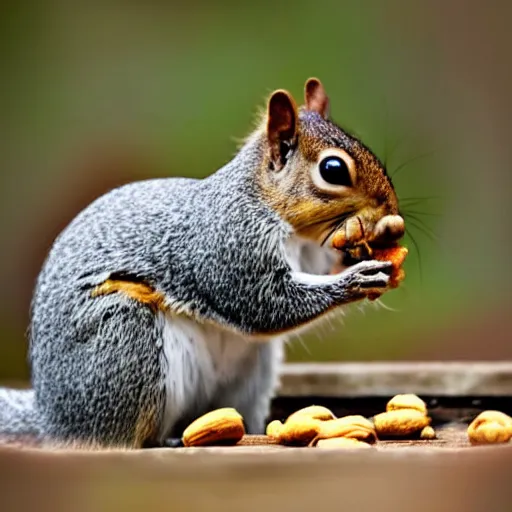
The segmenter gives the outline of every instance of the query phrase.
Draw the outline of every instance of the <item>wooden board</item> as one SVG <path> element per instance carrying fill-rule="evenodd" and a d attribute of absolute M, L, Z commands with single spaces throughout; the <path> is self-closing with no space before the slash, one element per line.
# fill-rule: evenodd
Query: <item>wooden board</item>
<path fill-rule="evenodd" d="M 246 446 L 233 448 L 165 449 L 130 451 L 113 450 L 101 452 L 49 451 L 33 449 L 0 448 L 0 511 L 7 512 L 36 510 L 40 512 L 165 511 L 228 511 L 259 512 L 263 510 L 308 511 L 327 508 L 346 511 L 441 512 L 509 512 L 512 501 L 510 478 L 512 467 L 512 446 L 501 446 L 442 449 L 413 446 L 403 449 L 390 446 L 384 449 L 354 451 Z"/>
<path fill-rule="evenodd" d="M 432 441 L 410 440 L 378 441 L 371 450 L 350 450 L 283 447 L 264 436 L 246 436 L 238 446 L 230 447 L 86 451 L 41 449 L 34 440 L 24 439 L 21 445 L 0 446 L 0 511 L 77 512 L 128 511 L 225 511 L 259 512 L 263 510 L 310 511 L 321 507 L 339 510 L 411 512 L 509 512 L 512 508 L 512 445 L 470 446 L 466 434 L 467 424 L 482 410 L 492 408 L 512 413 L 512 365 L 508 363 L 486 364 L 412 364 L 308 365 L 286 365 L 279 395 L 273 402 L 271 419 L 283 419 L 298 408 L 315 403 L 328 406 L 336 415 L 361 414 L 368 417 L 384 410 L 387 399 L 398 393 L 416 393 L 426 400 L 438 437 Z"/>
<path fill-rule="evenodd" d="M 502 362 L 461 362 L 353 363 L 290 363 L 283 366 L 279 396 L 285 397 L 309 396 L 335 397 L 368 397 L 391 396 L 401 393 L 413 393 L 419 395 L 447 397 L 462 397 L 466 396 L 477 397 L 512 396 L 512 361 Z"/>

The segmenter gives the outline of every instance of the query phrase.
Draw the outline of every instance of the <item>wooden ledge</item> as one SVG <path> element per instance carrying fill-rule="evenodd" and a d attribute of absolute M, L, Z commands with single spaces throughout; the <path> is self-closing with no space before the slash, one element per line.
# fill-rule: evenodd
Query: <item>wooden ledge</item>
<path fill-rule="evenodd" d="M 493 446 L 470 449 L 427 451 L 421 449 L 342 451 L 293 448 L 269 451 L 235 448 L 220 455 L 216 450 L 207 448 L 188 451 L 165 450 L 94 452 L 54 452 L 0 448 L 0 509 L 4 511 L 72 511 L 88 512 L 119 510 L 127 512 L 176 510 L 181 511 L 217 511 L 238 510 L 246 512 L 260 512 L 266 509 L 298 511 L 329 507 L 335 510 L 414 512 L 464 512 L 470 510 L 501 512 L 510 509 L 511 492 L 509 482 L 512 447 Z"/>
<path fill-rule="evenodd" d="M 84 512 L 104 510 L 138 511 L 143 510 L 237 510 L 260 512 L 265 509 L 306 510 L 316 507 L 364 511 L 425 512 L 505 511 L 510 509 L 512 491 L 509 483 L 512 464 L 512 445 L 470 446 L 466 434 L 466 423 L 452 421 L 457 415 L 446 409 L 447 424 L 435 428 L 439 438 L 430 442 L 378 442 L 374 449 L 357 451 L 309 449 L 259 445 L 249 438 L 239 447 L 223 448 L 82 451 L 37 449 L 33 447 L 0 446 L 0 510 L 50 510 L 54 512 L 73 510 Z M 352 413 L 363 414 L 367 396 L 379 403 L 368 404 L 382 412 L 387 396 L 406 392 L 426 396 L 468 397 L 493 396 L 505 403 L 512 403 L 512 362 L 499 363 L 400 363 L 286 364 L 284 369 L 279 400 L 291 411 L 296 410 L 298 400 L 310 405 L 310 397 L 322 397 L 340 407 L 358 407 Z M 281 410 L 278 417 L 287 417 Z"/>
<path fill-rule="evenodd" d="M 512 361 L 505 362 L 427 362 L 387 363 L 289 363 L 284 365 L 279 393 L 280 397 L 303 397 L 312 396 L 335 397 L 374 397 L 391 396 L 402 393 L 411 393 L 427 396 L 512 396 Z"/>

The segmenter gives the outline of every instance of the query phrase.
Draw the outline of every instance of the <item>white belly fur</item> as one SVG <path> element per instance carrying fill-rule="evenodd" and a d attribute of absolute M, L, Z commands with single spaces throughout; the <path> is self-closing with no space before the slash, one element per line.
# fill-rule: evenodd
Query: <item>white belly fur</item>
<path fill-rule="evenodd" d="M 200 324 L 191 319 L 167 313 L 161 315 L 162 326 L 163 356 L 162 362 L 165 374 L 166 397 L 162 435 L 166 435 L 178 419 L 195 403 L 199 408 L 207 406 L 220 386 L 235 376 L 242 366 L 242 361 L 256 349 L 256 343 L 245 337 L 209 324 Z"/>
<path fill-rule="evenodd" d="M 160 316 L 162 324 L 163 362 L 166 397 L 161 435 L 163 438 L 194 402 L 199 408 L 206 407 L 214 396 L 219 386 L 227 382 L 243 368 L 242 361 L 258 348 L 254 340 L 210 324 L 200 324 L 189 318 L 168 313 Z M 287 256 L 292 271 L 312 273 L 319 275 L 328 273 L 334 261 L 333 253 L 303 239 L 292 237 L 286 246 Z M 279 343 L 284 342 L 284 336 L 279 336 Z"/>

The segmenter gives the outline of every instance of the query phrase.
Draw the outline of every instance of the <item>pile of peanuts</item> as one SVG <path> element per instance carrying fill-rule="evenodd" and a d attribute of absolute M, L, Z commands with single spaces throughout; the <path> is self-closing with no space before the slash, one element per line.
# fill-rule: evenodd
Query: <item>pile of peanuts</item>
<path fill-rule="evenodd" d="M 360 415 L 352 415 L 336 418 L 330 410 L 324 407 L 315 405 L 299 410 L 288 417 L 284 423 L 276 420 L 270 423 L 267 428 L 267 435 L 277 440 L 280 444 L 324 448 L 370 448 L 378 439 L 391 438 L 401 438 L 406 439 L 418 434 L 421 439 L 435 439 L 435 432 L 430 425 L 431 420 L 427 412 L 426 404 L 417 395 L 396 395 L 387 403 L 386 411 L 368 419 Z"/>
<path fill-rule="evenodd" d="M 369 418 L 359 415 L 351 415 L 338 418 L 326 406 L 312 405 L 294 412 L 283 422 L 276 420 L 269 423 L 266 429 L 266 435 L 280 445 L 322 448 L 371 448 L 377 440 L 394 439 L 414 439 L 431 440 L 436 438 L 436 433 L 432 426 L 426 403 L 415 394 L 401 394 L 393 397 L 386 405 L 386 411 Z M 182 441 L 185 446 L 235 445 L 245 436 L 243 417 L 234 408 L 222 408 L 210 412 L 191 423 L 183 433 Z M 473 420 L 466 431 L 471 445 L 495 443 L 508 443 L 512 437 L 512 418 L 499 411 L 484 411 Z"/>

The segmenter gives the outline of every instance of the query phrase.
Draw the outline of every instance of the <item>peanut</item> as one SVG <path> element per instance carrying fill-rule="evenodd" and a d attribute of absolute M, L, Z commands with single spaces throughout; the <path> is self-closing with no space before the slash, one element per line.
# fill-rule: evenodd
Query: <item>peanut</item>
<path fill-rule="evenodd" d="M 330 449 L 333 448 L 354 449 L 365 448 L 371 448 L 371 445 L 353 438 L 341 437 L 334 437 L 336 438 L 321 439 L 314 445 L 318 448 Z"/>
<path fill-rule="evenodd" d="M 279 443 L 291 445 L 307 445 L 317 436 L 322 422 L 319 420 L 314 419 L 307 416 L 300 416 L 290 420 L 289 419 L 285 422 L 278 435 L 278 439 Z"/>
<path fill-rule="evenodd" d="M 345 247 L 347 243 L 345 232 L 342 228 L 333 235 L 331 243 L 334 248 L 341 249 L 345 248 Z"/>
<path fill-rule="evenodd" d="M 222 408 L 210 412 L 198 418 L 189 425 L 183 433 L 182 439 L 184 446 L 188 447 L 193 446 L 201 446 L 235 444 L 239 442 L 245 434 L 245 430 L 242 416 L 234 408 Z"/>
<path fill-rule="evenodd" d="M 393 268 L 388 285 L 392 288 L 396 288 L 405 278 L 405 271 L 401 268 L 408 253 L 408 249 L 402 246 L 393 247 L 384 249 L 377 249 L 373 251 L 373 258 L 380 261 L 391 261 Z"/>
<path fill-rule="evenodd" d="M 321 422 L 317 436 L 311 441 L 310 446 L 315 446 L 320 440 L 334 438 L 349 438 L 364 441 L 371 443 L 375 442 L 377 437 L 373 424 L 367 419 L 362 416 L 356 415 L 352 415 L 332 420 Z"/>
<path fill-rule="evenodd" d="M 425 426 L 422 430 L 420 434 L 420 439 L 427 440 L 432 440 L 436 438 L 436 434 L 434 429 L 430 426 Z"/>
<path fill-rule="evenodd" d="M 290 421 L 300 417 L 308 417 L 312 419 L 320 420 L 322 421 L 335 419 L 335 415 L 328 408 L 321 406 L 316 405 L 312 405 L 299 410 L 291 414 L 286 421 Z"/>
<path fill-rule="evenodd" d="M 282 422 L 278 420 L 274 420 L 267 425 L 266 431 L 266 435 L 274 438 L 279 439 L 283 426 Z"/>
<path fill-rule="evenodd" d="M 476 417 L 468 427 L 467 431 L 469 440 L 473 445 L 480 444 L 503 443 L 509 442 L 512 437 L 512 417 L 498 411 L 490 410 L 481 413 Z"/>
<path fill-rule="evenodd" d="M 373 253 L 372 257 L 380 261 L 390 261 L 395 269 L 399 269 L 403 264 L 405 260 L 408 253 L 408 248 L 401 246 L 395 246 L 395 247 L 375 249 Z"/>
<path fill-rule="evenodd" d="M 386 410 L 388 412 L 393 410 L 406 409 L 412 409 L 417 410 L 421 412 L 426 415 L 427 413 L 427 407 L 425 402 L 417 396 L 413 394 L 401 394 L 395 396 L 387 403 Z"/>
<path fill-rule="evenodd" d="M 421 430 L 430 424 L 431 419 L 420 411 L 411 409 L 398 409 L 376 415 L 373 419 L 374 426 L 378 436 L 407 436 Z"/>
<path fill-rule="evenodd" d="M 393 267 L 388 285 L 392 288 L 396 288 L 405 278 L 405 272 L 402 267 L 408 253 L 408 248 L 401 246 L 396 246 L 385 248 L 371 248 L 365 240 L 360 241 L 360 245 L 351 248 L 347 248 L 347 240 L 345 232 L 341 229 L 335 233 L 332 239 L 331 244 L 335 249 L 347 251 L 354 259 L 368 259 L 364 256 L 369 253 L 371 258 L 381 261 L 387 261 L 391 262 Z M 368 298 L 374 300 L 381 295 L 373 292 Z M 367 249 L 365 254 L 362 248 Z"/>

